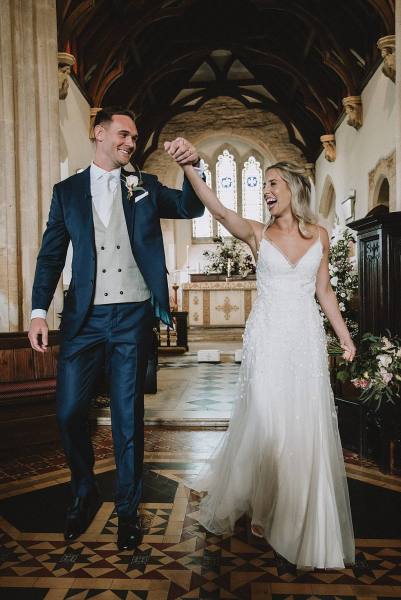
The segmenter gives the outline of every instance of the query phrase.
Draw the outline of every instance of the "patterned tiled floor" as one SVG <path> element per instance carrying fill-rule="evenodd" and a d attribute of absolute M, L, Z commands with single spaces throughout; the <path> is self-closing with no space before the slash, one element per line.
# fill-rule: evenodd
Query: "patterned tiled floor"
<path fill-rule="evenodd" d="M 97 479 L 101 490 L 103 503 L 88 531 L 73 544 L 67 545 L 62 536 L 65 507 L 68 502 L 68 472 L 59 443 L 17 449 L 12 456 L 1 455 L 0 511 L 0 598 L 6 600 L 164 600 L 183 599 L 292 600 L 323 599 L 360 600 L 401 599 L 401 478 L 382 474 L 374 465 L 361 462 L 356 455 L 346 452 L 346 457 L 357 547 L 356 566 L 340 571 L 300 572 L 274 552 L 268 544 L 252 535 L 246 517 L 240 521 L 233 536 L 215 536 L 206 532 L 197 522 L 199 499 L 187 486 L 224 435 L 222 430 L 194 430 L 147 427 L 145 435 L 145 484 L 141 509 L 143 532 L 142 543 L 135 552 L 119 552 L 115 544 L 117 524 L 113 501 L 114 462 L 111 434 L 108 427 L 98 427 L 94 433 Z M 166 422 L 194 413 L 199 417 L 219 412 L 229 416 L 238 368 L 234 363 L 224 362 L 219 365 L 197 365 L 190 355 L 176 360 L 164 359 L 159 378 L 159 395 L 147 397 L 147 410 L 154 410 L 156 417 L 164 408 Z"/>
<path fill-rule="evenodd" d="M 146 479 L 148 483 L 142 508 L 143 538 L 141 546 L 134 552 L 118 552 L 115 543 L 116 519 L 107 484 L 113 476 L 112 468 L 97 477 L 106 499 L 87 533 L 74 543 L 67 546 L 60 532 L 62 520 L 57 523 L 56 531 L 41 531 L 41 524 L 49 521 L 34 505 L 43 499 L 44 490 L 36 491 L 2 502 L 2 508 L 7 517 L 1 520 L 0 578 L 1 598 L 36 599 L 147 599 L 232 598 L 248 600 L 266 598 L 347 598 L 352 599 L 401 598 L 401 540 L 388 538 L 357 539 L 357 564 L 342 571 L 298 572 L 263 541 L 254 537 L 245 518 L 238 523 L 234 536 L 215 536 L 206 532 L 197 522 L 199 495 L 190 492 L 184 484 L 200 466 L 175 460 L 156 459 L 147 465 Z M 50 485 L 45 491 L 51 502 L 56 504 L 64 497 L 66 485 Z M 25 508 L 32 511 L 32 518 L 22 514 Z"/>

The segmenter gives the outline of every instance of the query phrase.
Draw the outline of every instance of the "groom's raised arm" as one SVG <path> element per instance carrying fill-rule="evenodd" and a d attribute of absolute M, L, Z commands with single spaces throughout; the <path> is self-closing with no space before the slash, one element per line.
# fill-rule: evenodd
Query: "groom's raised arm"
<path fill-rule="evenodd" d="M 204 212 L 204 207 L 196 195 L 188 179 L 184 176 L 182 191 L 169 188 L 157 182 L 158 187 L 157 194 L 157 199 L 160 217 L 165 218 L 189 219 L 202 216 Z M 164 146 L 167 153 L 174 158 L 179 157 L 188 164 L 192 164 L 195 168 L 199 161 L 199 156 L 195 147 L 185 139 L 180 137 L 172 142 L 165 142 Z M 199 168 L 199 176 L 203 176 L 202 172 Z"/>

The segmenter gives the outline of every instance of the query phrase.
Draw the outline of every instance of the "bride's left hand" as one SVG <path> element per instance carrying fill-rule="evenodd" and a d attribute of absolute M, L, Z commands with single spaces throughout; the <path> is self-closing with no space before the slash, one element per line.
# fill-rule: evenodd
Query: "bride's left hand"
<path fill-rule="evenodd" d="M 354 359 L 356 352 L 356 348 L 354 344 L 350 337 L 350 339 L 343 341 L 341 341 L 340 345 L 341 347 L 344 351 L 343 355 L 342 355 L 345 360 L 350 362 Z"/>

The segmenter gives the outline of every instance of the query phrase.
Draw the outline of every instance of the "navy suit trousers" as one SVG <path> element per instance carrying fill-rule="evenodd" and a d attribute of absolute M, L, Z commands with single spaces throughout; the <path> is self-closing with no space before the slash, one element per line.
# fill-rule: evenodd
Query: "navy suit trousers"
<path fill-rule="evenodd" d="M 63 339 L 60 348 L 57 381 L 57 415 L 63 445 L 71 471 L 72 492 L 74 496 L 85 497 L 95 485 L 94 471 L 94 455 L 88 427 L 88 414 L 99 374 L 106 369 L 110 385 L 112 431 L 117 475 L 116 488 L 116 507 L 118 515 L 128 517 L 134 515 L 141 499 L 144 449 L 144 383 L 152 334 L 153 316 L 151 301 L 92 306 L 80 331 L 72 340 Z"/>

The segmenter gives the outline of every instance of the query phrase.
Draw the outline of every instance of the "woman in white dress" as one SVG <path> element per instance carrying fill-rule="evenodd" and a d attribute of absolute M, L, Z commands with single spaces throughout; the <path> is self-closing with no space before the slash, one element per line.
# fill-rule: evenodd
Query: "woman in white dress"
<path fill-rule="evenodd" d="M 330 281 L 328 266 L 329 239 L 326 230 L 316 224 L 309 207 L 311 187 L 299 168 L 287 163 L 277 163 L 266 171 L 264 195 L 270 214 L 267 225 L 244 218 L 223 206 L 214 193 L 189 166 L 182 166 L 198 196 L 215 218 L 236 237 L 248 244 L 257 260 L 257 297 L 246 325 L 237 395 L 228 431 L 207 468 L 193 488 L 207 492 L 200 505 L 200 521 L 206 529 L 217 534 L 232 532 L 239 517 L 248 513 L 254 534 L 265 538 L 276 551 L 299 568 L 341 568 L 354 562 L 354 539 L 346 477 L 335 409 L 329 376 L 325 334 L 315 295 L 340 341 L 346 360 L 353 360 L 355 348 L 340 311 Z"/>

